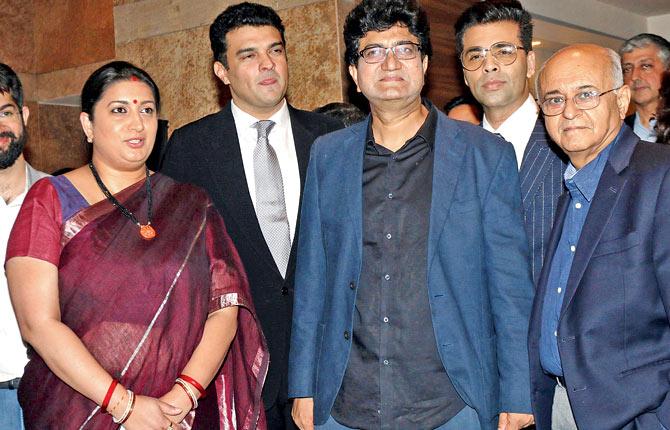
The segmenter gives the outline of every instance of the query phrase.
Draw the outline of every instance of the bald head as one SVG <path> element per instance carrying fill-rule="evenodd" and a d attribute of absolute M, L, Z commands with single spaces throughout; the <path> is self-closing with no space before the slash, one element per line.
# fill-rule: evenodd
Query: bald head
<path fill-rule="evenodd" d="M 545 114 L 545 124 L 550 135 L 569 157 L 574 166 L 579 169 L 595 158 L 608 145 L 614 140 L 621 127 L 630 99 L 630 90 L 624 85 L 619 57 L 614 51 L 595 45 L 582 44 L 569 46 L 558 51 L 542 66 L 538 74 L 536 85 L 539 102 Z"/>

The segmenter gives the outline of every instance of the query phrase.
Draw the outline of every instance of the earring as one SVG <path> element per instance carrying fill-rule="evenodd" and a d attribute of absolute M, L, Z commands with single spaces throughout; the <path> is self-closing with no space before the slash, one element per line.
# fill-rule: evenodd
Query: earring
<path fill-rule="evenodd" d="M 87 142 L 89 143 L 93 143 L 93 139 L 91 137 L 87 137 Z"/>

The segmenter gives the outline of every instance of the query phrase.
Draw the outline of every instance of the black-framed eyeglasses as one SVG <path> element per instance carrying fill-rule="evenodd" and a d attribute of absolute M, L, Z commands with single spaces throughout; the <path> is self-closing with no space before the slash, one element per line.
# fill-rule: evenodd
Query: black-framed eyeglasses
<path fill-rule="evenodd" d="M 572 101 L 579 110 L 587 110 L 595 108 L 599 105 L 601 96 L 617 90 L 621 88 L 621 86 L 599 93 L 597 89 L 581 91 L 572 97 Z M 540 104 L 541 109 L 545 116 L 554 116 L 562 114 L 566 108 L 567 100 L 566 96 L 558 94 L 556 95 L 552 95 L 544 99 Z"/>
<path fill-rule="evenodd" d="M 406 41 L 404 41 L 390 47 L 386 47 L 378 45 L 369 46 L 359 52 L 360 57 L 362 57 L 365 62 L 369 64 L 374 64 L 383 62 L 386 58 L 390 50 L 398 60 L 410 60 L 416 58 L 421 50 L 421 45 L 417 43 Z"/>
<path fill-rule="evenodd" d="M 468 71 L 474 71 L 480 68 L 489 52 L 498 63 L 506 66 L 514 63 L 517 57 L 517 49 L 525 50 L 524 47 L 515 45 L 512 43 L 502 41 L 492 44 L 489 48 L 477 47 L 470 48 L 462 53 L 460 57 L 463 68 Z"/>

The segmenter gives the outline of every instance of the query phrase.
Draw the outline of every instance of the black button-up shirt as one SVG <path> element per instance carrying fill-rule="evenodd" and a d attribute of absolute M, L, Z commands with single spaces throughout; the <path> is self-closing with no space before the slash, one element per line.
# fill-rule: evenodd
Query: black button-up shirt
<path fill-rule="evenodd" d="M 395 153 L 375 143 L 371 127 L 368 132 L 363 169 L 363 254 L 361 278 L 355 305 L 351 352 L 343 381 L 332 411 L 334 419 L 347 427 L 359 429 L 431 429 L 444 424 L 464 407 L 449 378 L 440 359 L 433 329 L 427 284 L 427 246 L 431 203 L 435 132 L 437 121 L 437 109 L 430 105 L 430 113 L 417 134 Z"/>

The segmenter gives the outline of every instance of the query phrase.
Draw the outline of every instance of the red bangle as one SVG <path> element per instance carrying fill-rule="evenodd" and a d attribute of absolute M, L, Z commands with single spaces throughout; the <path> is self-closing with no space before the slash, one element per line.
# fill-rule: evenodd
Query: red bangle
<path fill-rule="evenodd" d="M 113 379 L 109 387 L 102 403 L 101 408 L 103 411 L 108 412 L 107 409 L 108 406 L 114 391 L 118 383 L 118 381 L 114 379 Z"/>
<path fill-rule="evenodd" d="M 196 380 L 189 376 L 184 374 L 180 374 L 179 377 L 190 384 L 198 390 L 201 396 L 201 397 L 205 397 L 205 390 L 201 384 L 196 381 Z"/>

